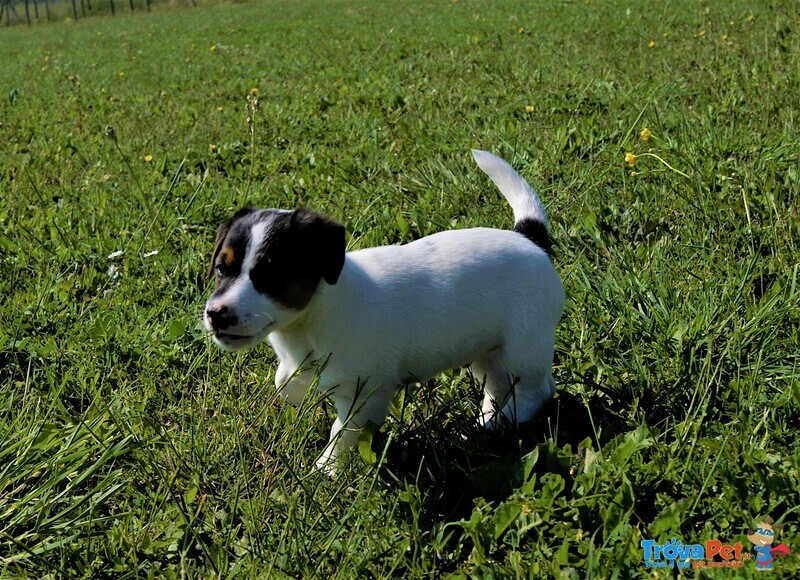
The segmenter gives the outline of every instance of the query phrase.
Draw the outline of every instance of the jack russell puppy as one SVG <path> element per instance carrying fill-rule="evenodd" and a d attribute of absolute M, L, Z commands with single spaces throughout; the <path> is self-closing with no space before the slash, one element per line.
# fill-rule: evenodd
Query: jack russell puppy
<path fill-rule="evenodd" d="M 385 420 L 392 397 L 404 383 L 425 381 L 448 369 L 469 365 L 475 378 L 486 387 L 479 422 L 492 430 L 504 422 L 527 422 L 556 391 L 552 370 L 555 332 L 564 304 L 564 290 L 549 255 L 548 222 L 543 204 L 530 185 L 503 160 L 487 152 L 473 150 L 475 160 L 508 200 L 515 217 L 514 231 L 478 228 L 440 232 L 400 246 L 375 247 L 346 253 L 345 228 L 331 218 L 306 210 L 242 209 L 219 228 L 211 265 L 217 285 L 204 310 L 204 324 L 218 346 L 231 351 L 252 347 L 266 337 L 280 360 L 275 379 L 281 397 L 298 406 L 317 375 L 316 388 L 331 397 L 337 413 L 328 444 L 315 465 L 330 473 L 335 471 L 337 460 L 357 443 L 360 428 L 370 421 L 379 425 Z"/>

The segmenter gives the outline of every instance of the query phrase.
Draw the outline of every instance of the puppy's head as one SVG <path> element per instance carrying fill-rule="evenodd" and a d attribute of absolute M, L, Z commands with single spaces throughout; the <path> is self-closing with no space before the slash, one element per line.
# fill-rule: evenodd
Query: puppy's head
<path fill-rule="evenodd" d="M 206 304 L 204 319 L 205 328 L 212 333 L 214 342 L 226 350 L 236 350 L 253 346 L 273 331 L 284 328 L 294 322 L 310 302 L 321 280 L 332 286 L 337 281 L 345 260 L 345 228 L 328 217 L 303 209 L 292 211 L 243 208 L 219 228 L 212 257 L 211 270 L 216 279 L 216 289 Z"/>

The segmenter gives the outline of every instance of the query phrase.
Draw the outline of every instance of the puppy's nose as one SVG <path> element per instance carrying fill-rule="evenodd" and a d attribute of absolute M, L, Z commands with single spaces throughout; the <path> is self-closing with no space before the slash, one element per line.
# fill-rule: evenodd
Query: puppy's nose
<path fill-rule="evenodd" d="M 237 321 L 236 317 L 231 314 L 229 308 L 226 306 L 221 306 L 217 308 L 212 308 L 210 307 L 206 309 L 206 313 L 214 330 L 223 330 L 235 325 L 236 325 Z"/>

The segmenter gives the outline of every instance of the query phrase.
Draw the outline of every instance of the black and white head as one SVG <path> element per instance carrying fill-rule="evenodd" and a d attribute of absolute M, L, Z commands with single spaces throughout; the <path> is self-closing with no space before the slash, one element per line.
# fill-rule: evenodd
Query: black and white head
<path fill-rule="evenodd" d="M 220 226 L 213 252 L 211 269 L 216 279 L 216 289 L 204 307 L 204 324 L 218 346 L 227 350 L 237 350 L 253 346 L 273 331 L 285 328 L 295 322 L 311 301 L 321 282 L 332 285 L 337 282 L 345 261 L 345 231 L 343 226 L 329 217 L 303 209 L 293 211 L 244 208 Z"/>

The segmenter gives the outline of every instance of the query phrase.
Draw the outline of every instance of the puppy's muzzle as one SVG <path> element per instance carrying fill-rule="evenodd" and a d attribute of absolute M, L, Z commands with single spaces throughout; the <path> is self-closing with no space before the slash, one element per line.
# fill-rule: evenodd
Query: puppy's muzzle
<path fill-rule="evenodd" d="M 221 306 L 217 308 L 206 308 L 206 314 L 213 330 L 216 331 L 221 331 L 237 325 L 238 321 L 236 316 L 230 312 L 230 309 L 226 306 Z"/>

